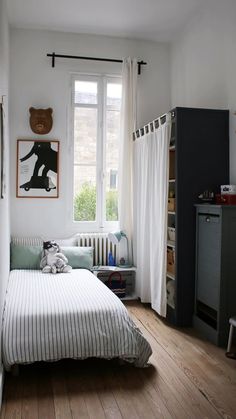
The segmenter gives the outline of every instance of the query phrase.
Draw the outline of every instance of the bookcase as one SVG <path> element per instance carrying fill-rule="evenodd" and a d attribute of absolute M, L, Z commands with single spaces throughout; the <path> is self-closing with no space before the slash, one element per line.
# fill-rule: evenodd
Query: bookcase
<path fill-rule="evenodd" d="M 171 112 L 171 135 L 169 151 L 169 184 L 167 242 L 167 267 L 166 278 L 167 300 L 167 321 L 179 326 L 188 326 L 192 325 L 194 306 L 195 280 L 195 233 L 196 229 L 194 205 L 199 201 L 198 197 L 204 190 L 210 190 L 216 193 L 220 191 L 220 184 L 229 184 L 229 111 L 223 110 L 175 107 Z"/>

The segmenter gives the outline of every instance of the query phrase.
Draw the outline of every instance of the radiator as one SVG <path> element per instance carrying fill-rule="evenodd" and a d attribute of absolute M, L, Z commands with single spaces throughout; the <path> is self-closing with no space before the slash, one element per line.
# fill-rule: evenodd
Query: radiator
<path fill-rule="evenodd" d="M 77 235 L 78 239 L 78 245 L 81 246 L 90 246 L 94 248 L 94 262 L 93 260 L 94 265 L 108 265 L 108 256 L 109 252 L 112 252 L 113 258 L 114 256 L 116 263 L 119 259 L 118 250 L 118 246 L 113 244 L 108 240 L 107 233 L 82 233 Z"/>

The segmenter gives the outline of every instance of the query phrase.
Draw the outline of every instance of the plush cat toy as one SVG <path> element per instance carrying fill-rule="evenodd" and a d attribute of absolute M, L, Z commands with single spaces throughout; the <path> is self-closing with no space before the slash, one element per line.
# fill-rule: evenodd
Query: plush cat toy
<path fill-rule="evenodd" d="M 72 268 L 69 264 L 68 266 L 68 261 L 64 254 L 62 253 L 61 253 L 59 245 L 54 241 L 47 241 L 43 243 L 43 249 L 42 258 L 40 264 L 40 269 L 41 267 L 43 273 L 54 273 L 52 274 L 61 273 L 66 273 L 71 272 Z"/>

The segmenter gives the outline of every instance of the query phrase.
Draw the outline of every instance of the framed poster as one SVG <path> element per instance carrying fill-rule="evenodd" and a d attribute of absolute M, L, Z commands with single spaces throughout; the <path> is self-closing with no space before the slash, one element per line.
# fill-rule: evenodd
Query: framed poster
<path fill-rule="evenodd" d="M 59 177 L 58 173 L 59 169 L 59 140 L 48 140 L 34 139 L 30 140 L 19 139 L 17 142 L 17 171 L 16 192 L 16 196 L 20 198 L 58 198 L 59 194 Z"/>

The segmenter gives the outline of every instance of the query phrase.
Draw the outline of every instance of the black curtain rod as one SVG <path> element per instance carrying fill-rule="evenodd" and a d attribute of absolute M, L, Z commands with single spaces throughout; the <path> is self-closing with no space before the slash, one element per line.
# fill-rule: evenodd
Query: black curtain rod
<path fill-rule="evenodd" d="M 78 59 L 87 60 L 109 62 L 114 62 L 121 63 L 124 61 L 122 60 L 117 59 L 101 58 L 89 57 L 79 56 L 65 55 L 61 54 L 57 54 L 53 52 L 54 53 L 49 54 L 48 52 L 47 56 L 52 58 L 52 66 L 54 69 L 55 65 L 55 58 L 59 58 Z M 138 61 L 138 74 L 141 74 L 141 66 L 143 65 L 147 65 L 147 63 L 142 60 L 143 61 Z"/>

